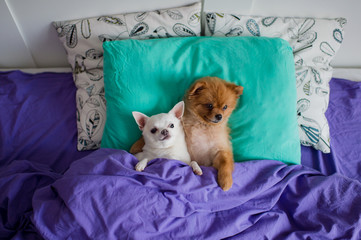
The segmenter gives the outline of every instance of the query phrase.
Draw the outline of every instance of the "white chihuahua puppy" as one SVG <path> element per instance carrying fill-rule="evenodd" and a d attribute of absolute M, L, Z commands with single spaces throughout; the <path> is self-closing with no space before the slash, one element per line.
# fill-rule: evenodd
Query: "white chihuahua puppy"
<path fill-rule="evenodd" d="M 184 111 L 184 102 L 182 101 L 174 106 L 168 113 L 162 113 L 149 117 L 142 113 L 138 112 L 132 112 L 133 115 L 144 137 L 145 144 L 141 152 L 134 155 L 139 161 L 135 167 L 136 171 L 143 171 L 150 160 L 157 158 L 166 158 L 179 160 L 191 166 L 195 174 L 202 175 L 202 171 L 197 162 L 191 160 L 187 148 L 183 127 L 181 121 Z"/>

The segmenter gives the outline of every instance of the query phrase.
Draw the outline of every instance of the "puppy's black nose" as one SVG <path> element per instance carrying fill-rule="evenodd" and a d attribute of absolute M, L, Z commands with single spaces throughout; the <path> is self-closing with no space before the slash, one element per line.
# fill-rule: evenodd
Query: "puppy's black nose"
<path fill-rule="evenodd" d="M 161 132 L 162 135 L 167 136 L 169 132 L 167 131 L 169 130 L 163 129 Z"/>
<path fill-rule="evenodd" d="M 218 115 L 215 115 L 216 120 L 219 121 L 222 119 L 222 115 L 220 114 L 216 114 Z"/>

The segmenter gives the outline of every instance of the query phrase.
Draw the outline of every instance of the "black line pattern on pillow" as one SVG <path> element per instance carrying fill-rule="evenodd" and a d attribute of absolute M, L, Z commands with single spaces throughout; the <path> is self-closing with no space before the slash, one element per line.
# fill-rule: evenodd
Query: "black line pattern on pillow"
<path fill-rule="evenodd" d="M 190 28 L 185 25 L 180 23 L 176 23 L 173 27 L 173 31 L 179 36 L 183 37 L 187 37 L 196 36 L 196 32 L 195 34 Z"/>
<path fill-rule="evenodd" d="M 238 36 L 242 35 L 242 34 L 244 30 L 242 26 L 235 26 L 231 29 L 230 30 L 230 31 L 225 34 L 227 37 Z"/>
<path fill-rule="evenodd" d="M 216 22 L 217 20 L 216 21 L 217 17 L 216 19 L 216 13 L 207 13 L 206 16 L 206 21 L 208 28 L 209 32 L 210 30 L 211 35 L 213 35 L 215 31 Z"/>
<path fill-rule="evenodd" d="M 148 15 L 150 13 L 146 12 L 141 12 L 143 13 L 139 13 L 134 16 L 136 21 L 140 22 L 144 21 L 144 20 Z"/>
<path fill-rule="evenodd" d="M 322 42 L 320 45 L 320 50 L 324 53 L 332 57 L 335 55 L 335 51 L 334 50 L 328 42 Z"/>
<path fill-rule="evenodd" d="M 77 28 L 75 24 L 73 24 L 68 27 L 70 28 L 65 28 L 68 30 L 66 34 L 66 42 L 68 47 L 70 48 L 74 48 L 77 44 L 78 43 Z"/>
<path fill-rule="evenodd" d="M 139 23 L 135 26 L 134 27 L 131 31 L 129 36 L 131 37 L 143 35 L 149 31 L 149 26 L 145 22 L 141 22 Z"/>
<path fill-rule="evenodd" d="M 109 41 L 122 40 L 131 38 L 136 39 L 145 39 L 183 36 L 199 36 L 201 31 L 200 22 L 201 3 L 197 3 L 188 6 L 163 10 L 158 10 L 151 12 L 143 12 L 105 16 L 76 20 L 54 22 L 53 24 L 63 45 L 67 52 L 68 56 L 68 61 L 72 67 L 74 81 L 77 88 L 76 98 L 77 106 L 78 150 L 87 150 L 99 148 L 106 119 L 106 105 L 103 76 L 103 55 L 102 42 Z"/>
<path fill-rule="evenodd" d="M 275 22 L 277 19 L 277 17 L 267 17 L 262 19 L 262 24 L 266 27 L 268 27 L 275 23 Z"/>
<path fill-rule="evenodd" d="M 102 16 L 97 19 L 98 21 L 102 21 L 106 23 L 111 24 L 122 26 L 126 26 L 125 22 L 119 18 L 111 16 Z"/>
<path fill-rule="evenodd" d="M 206 19 L 205 32 L 206 36 L 254 36 L 279 37 L 288 41 L 293 50 L 295 65 L 297 95 L 298 121 L 301 143 L 307 146 L 311 146 L 326 153 L 330 152 L 330 141 L 328 124 L 324 114 L 328 107 L 329 91 L 328 83 L 332 75 L 332 68 L 329 64 L 335 55 L 343 40 L 343 28 L 347 22 L 345 18 L 333 19 L 299 18 L 285 17 L 267 17 L 245 16 L 212 12 L 205 13 Z"/>
<path fill-rule="evenodd" d="M 174 20 L 179 20 L 183 18 L 183 17 L 182 13 L 178 10 L 168 10 L 166 11 L 167 13 L 170 17 L 171 18 Z"/>
<path fill-rule="evenodd" d="M 81 33 L 83 37 L 83 38 L 87 39 L 90 38 L 91 34 L 90 22 L 87 18 L 86 20 L 82 20 L 81 23 Z"/>
<path fill-rule="evenodd" d="M 157 28 L 152 32 L 158 36 L 155 37 L 152 35 L 149 36 L 149 38 L 166 38 L 171 37 L 171 33 L 170 35 L 167 30 L 164 26 L 161 26 Z"/>

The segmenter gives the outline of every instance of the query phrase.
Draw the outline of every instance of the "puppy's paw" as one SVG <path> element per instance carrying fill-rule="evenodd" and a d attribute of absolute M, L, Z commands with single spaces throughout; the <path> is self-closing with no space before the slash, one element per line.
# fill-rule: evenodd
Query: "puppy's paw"
<path fill-rule="evenodd" d="M 136 164 L 135 169 L 136 171 L 140 171 L 140 172 L 144 170 L 147 165 L 147 160 L 144 160 L 140 161 Z"/>
<path fill-rule="evenodd" d="M 191 161 L 190 166 L 192 167 L 193 171 L 196 175 L 200 175 L 199 176 L 203 174 L 202 170 L 198 164 L 197 162 L 193 161 Z"/>
<path fill-rule="evenodd" d="M 193 170 L 193 171 L 195 174 L 200 176 L 204 174 L 203 173 L 201 169 L 196 169 L 198 170 Z"/>
<path fill-rule="evenodd" d="M 218 175 L 218 183 L 220 187 L 221 187 L 223 191 L 227 191 L 231 188 L 233 184 L 232 175 L 231 173 L 219 172 Z"/>

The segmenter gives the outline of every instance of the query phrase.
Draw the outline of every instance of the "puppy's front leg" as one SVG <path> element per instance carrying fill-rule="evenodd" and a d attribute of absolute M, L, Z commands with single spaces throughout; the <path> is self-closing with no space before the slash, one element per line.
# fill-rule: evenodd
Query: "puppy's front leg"
<path fill-rule="evenodd" d="M 141 160 L 136 164 L 135 168 L 136 170 L 137 171 L 143 171 L 147 165 L 147 163 L 151 160 L 146 158 Z"/>
<path fill-rule="evenodd" d="M 232 174 L 234 167 L 233 155 L 231 151 L 227 150 L 222 150 L 217 152 L 215 158 L 213 162 L 213 166 L 218 170 L 218 176 L 217 178 L 219 186 L 225 191 L 227 191 L 231 188 L 233 183 Z"/>
<path fill-rule="evenodd" d="M 140 136 L 142 137 L 138 139 L 131 147 L 129 151 L 129 153 L 134 154 L 141 152 L 145 144 L 145 142 L 143 136 Z"/>
<path fill-rule="evenodd" d="M 193 161 L 192 160 L 189 164 L 192 168 L 194 173 L 200 176 L 201 175 L 203 174 L 202 170 L 198 164 L 197 162 Z"/>

